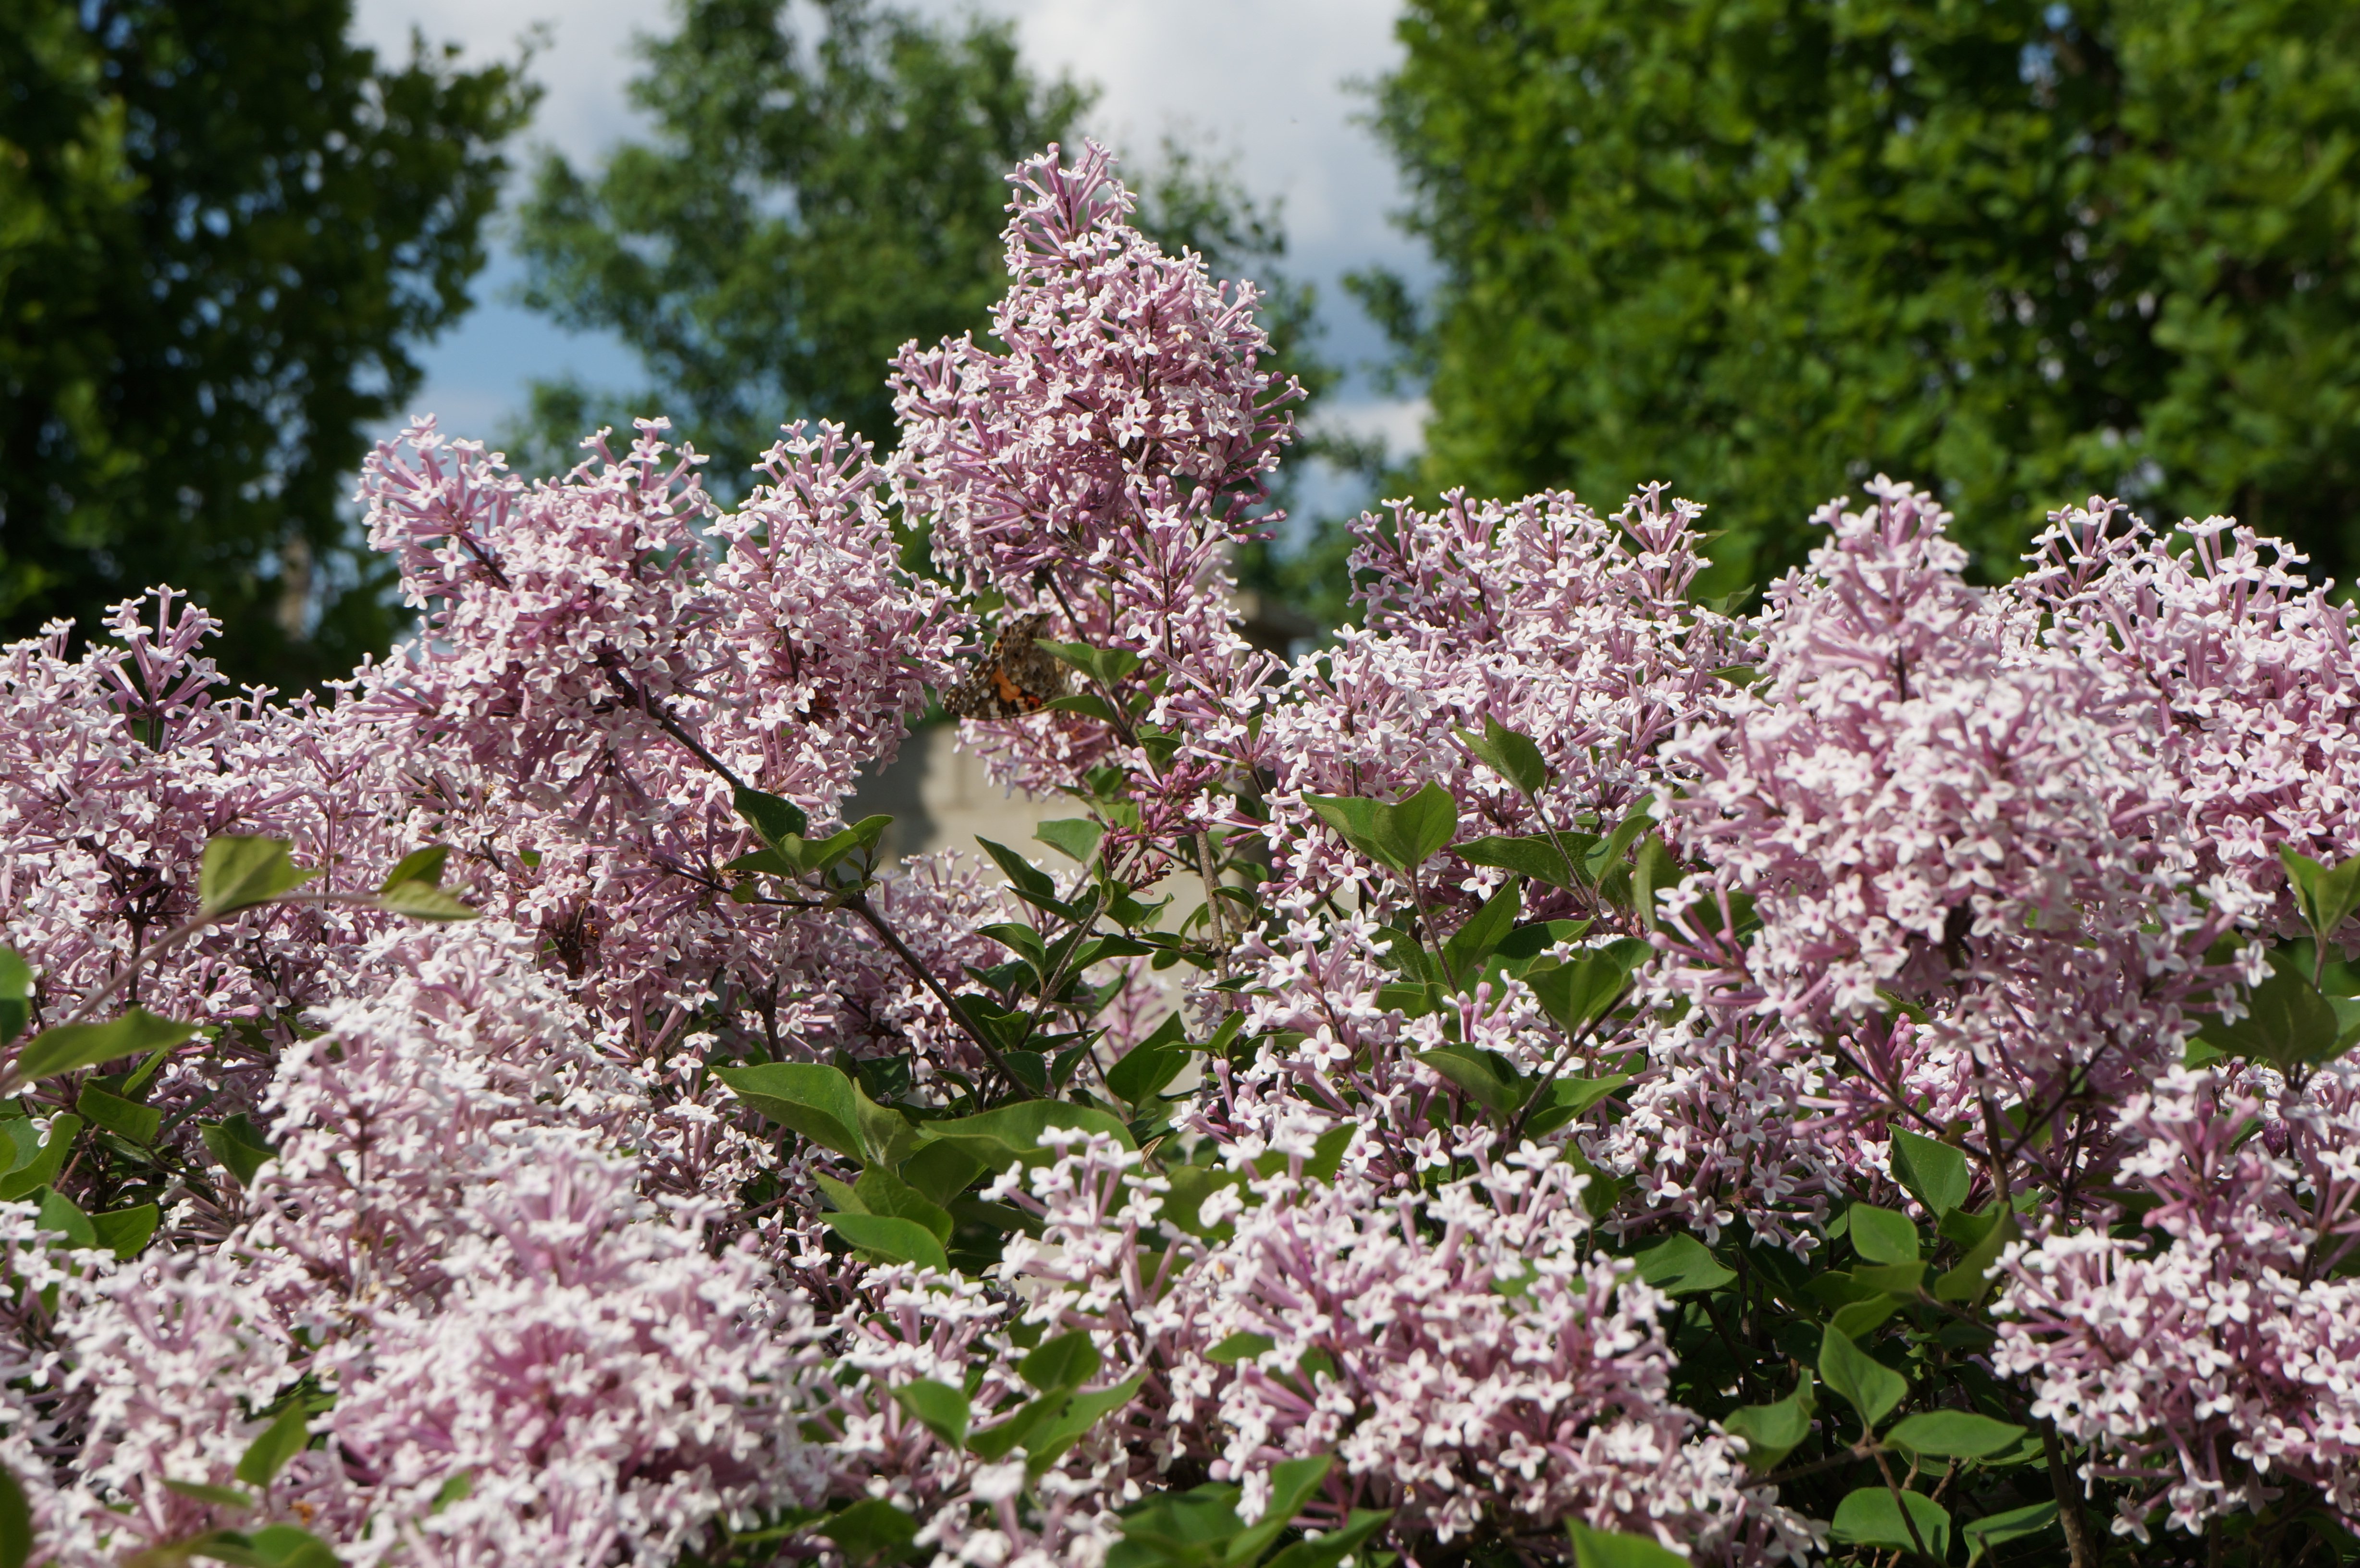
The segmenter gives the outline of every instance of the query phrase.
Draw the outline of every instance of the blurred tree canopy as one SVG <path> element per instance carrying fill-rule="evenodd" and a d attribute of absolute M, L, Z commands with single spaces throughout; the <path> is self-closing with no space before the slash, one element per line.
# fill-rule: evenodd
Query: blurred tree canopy
<path fill-rule="evenodd" d="M 1799 559 L 1812 507 L 1880 470 L 1937 489 L 1986 577 L 2005 577 L 2047 509 L 2104 492 L 2166 523 L 2222 511 L 2297 541 L 2341 580 L 2360 561 L 2360 6 L 2324 0 L 1407 0 L 1404 65 L 1380 86 L 1377 122 L 1412 190 L 1408 225 L 1433 245 L 1442 280 L 1424 305 L 1382 274 L 1354 280 L 1429 385 L 1434 408 L 1421 482 L 1507 494 L 1566 485 L 1604 507 L 1651 477 L 1710 506 L 1733 585 Z"/>
<path fill-rule="evenodd" d="M 768 0 L 685 0 L 672 34 L 642 40 L 646 66 L 631 94 L 655 123 L 651 139 L 620 145 L 593 171 L 546 155 L 519 217 L 528 303 L 571 328 L 612 331 L 638 354 L 652 386 L 626 393 L 565 381 L 535 383 L 530 413 L 506 441 L 519 469 L 547 473 L 571 467 L 587 431 L 660 411 L 714 461 L 707 478 L 723 495 L 742 489 L 747 467 L 792 419 L 837 419 L 885 448 L 895 440 L 888 365 L 902 343 L 984 330 L 1006 284 L 1001 240 L 1011 168 L 1054 142 L 1075 145 L 1093 91 L 1065 79 L 1042 80 L 1024 64 L 1009 23 L 969 16 L 951 27 L 863 0 L 822 0 L 816 12 Z M 1276 212 L 1253 201 L 1228 165 L 1168 140 L 1142 180 L 1140 223 L 1166 245 L 1200 251 L 1217 275 L 1255 279 L 1282 366 L 1317 394 L 1335 376 L 1311 352 L 1312 291 L 1273 270 L 1285 245 Z M 1317 592 L 1296 556 L 1262 547 L 1240 564 L 1253 584 L 1296 598 Z"/>
<path fill-rule="evenodd" d="M 514 65 L 467 71 L 416 39 L 408 61 L 388 65 L 350 40 L 347 0 L 0 0 L 0 636 L 23 637 L 60 615 L 94 632 L 107 604 L 165 581 L 189 591 L 229 623 L 219 654 L 230 676 L 291 688 L 349 669 L 359 652 L 388 641 L 394 613 L 343 503 L 372 425 L 397 412 L 420 378 L 410 350 L 464 312 L 506 166 L 498 147 L 527 117 L 534 93 Z"/>

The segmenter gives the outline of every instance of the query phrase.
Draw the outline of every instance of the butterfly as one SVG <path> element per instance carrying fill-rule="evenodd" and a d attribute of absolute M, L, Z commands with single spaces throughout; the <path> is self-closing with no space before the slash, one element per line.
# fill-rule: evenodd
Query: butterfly
<path fill-rule="evenodd" d="M 1005 624 L 978 664 L 944 695 L 944 711 L 956 719 L 1001 720 L 1021 717 L 1041 711 L 1046 702 L 1068 694 L 1068 677 L 1065 664 L 1033 640 L 1049 617 L 1045 612 L 1032 612 Z"/>

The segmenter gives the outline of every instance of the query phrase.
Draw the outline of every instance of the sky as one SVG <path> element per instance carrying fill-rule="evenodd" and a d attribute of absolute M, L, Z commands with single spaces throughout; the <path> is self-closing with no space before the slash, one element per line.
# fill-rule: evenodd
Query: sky
<path fill-rule="evenodd" d="M 1382 356 L 1383 341 L 1340 289 L 1342 273 L 1375 263 L 1420 279 L 1426 271 L 1422 251 L 1387 219 L 1401 199 L 1392 165 L 1361 119 L 1371 103 L 1364 85 L 1393 64 L 1395 0 L 899 0 L 920 13 L 948 20 L 970 10 L 1012 21 L 1027 60 L 1042 73 L 1062 71 L 1102 89 L 1089 128 L 1118 149 L 1152 150 L 1168 132 L 1215 156 L 1229 156 L 1249 191 L 1282 201 L 1291 272 L 1317 287 L 1326 355 L 1354 371 Z M 530 30 L 543 28 L 531 72 L 547 89 L 527 138 L 588 168 L 611 146 L 647 129 L 627 101 L 634 31 L 667 27 L 669 10 L 637 0 L 357 0 L 360 37 L 385 50 L 406 52 L 410 30 L 462 45 L 472 61 L 514 57 Z M 423 354 L 426 376 L 413 411 L 434 411 L 448 432 L 488 435 L 522 402 L 529 379 L 570 373 L 595 386 L 628 387 L 639 381 L 634 357 L 611 335 L 568 333 L 509 299 L 521 274 L 501 236 L 476 290 L 478 306 Z M 1330 399 L 1327 419 L 1360 433 L 1383 432 L 1396 455 L 1416 448 L 1424 403 L 1380 393 L 1357 374 Z"/>

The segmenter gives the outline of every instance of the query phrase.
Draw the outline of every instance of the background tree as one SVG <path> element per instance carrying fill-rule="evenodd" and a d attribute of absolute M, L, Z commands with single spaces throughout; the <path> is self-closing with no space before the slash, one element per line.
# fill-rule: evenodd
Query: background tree
<path fill-rule="evenodd" d="M 630 93 L 656 123 L 652 140 L 623 143 L 587 174 L 553 152 L 543 158 L 519 216 L 519 247 L 529 267 L 526 301 L 570 327 L 611 330 L 639 354 L 653 386 L 625 397 L 567 381 L 537 383 L 524 444 L 537 465 L 570 468 L 585 430 L 658 410 L 715 458 L 710 480 L 727 491 L 790 417 L 836 419 L 888 446 L 893 424 L 885 369 L 901 343 L 982 327 L 1005 284 L 999 262 L 1008 169 L 1051 140 L 1073 140 L 1089 93 L 1067 80 L 1041 81 L 1025 68 L 1008 26 L 971 19 L 956 31 L 854 0 L 832 0 L 813 30 L 774 0 L 687 0 L 672 35 L 642 40 L 647 67 Z"/>
<path fill-rule="evenodd" d="M 105 605 L 162 581 L 189 590 L 229 623 L 221 658 L 233 676 L 290 686 L 349 668 L 359 650 L 384 645 L 393 622 L 376 569 L 364 566 L 344 497 L 374 425 L 399 410 L 421 376 L 410 350 L 463 313 L 505 167 L 498 147 L 527 115 L 533 94 L 514 65 L 465 71 L 418 41 L 408 62 L 389 66 L 349 39 L 345 0 L 218 0 L 198 6 L 148 1 L 0 0 L 0 637 L 21 637 L 57 615 L 96 626 Z"/>
<path fill-rule="evenodd" d="M 1710 504 L 1732 583 L 1795 560 L 1811 507 L 1881 470 L 1938 486 L 1986 576 L 2003 576 L 2047 509 L 2106 491 L 2167 520 L 2223 511 L 2299 541 L 2341 578 L 2360 563 L 2360 10 L 2324 0 L 1411 0 L 1400 28 L 1407 60 L 1381 88 L 1377 124 L 1408 179 L 1410 227 L 1434 245 L 1443 279 L 1421 313 L 1395 279 L 1357 281 L 1429 382 L 1435 409 L 1422 480 L 1506 494 L 1566 484 L 1603 505 L 1651 477 Z"/>

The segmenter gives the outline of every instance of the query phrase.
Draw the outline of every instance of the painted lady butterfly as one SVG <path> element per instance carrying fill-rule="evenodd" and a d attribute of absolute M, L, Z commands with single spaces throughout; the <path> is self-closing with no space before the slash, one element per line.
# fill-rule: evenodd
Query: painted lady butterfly
<path fill-rule="evenodd" d="M 1068 694 L 1068 676 L 1065 665 L 1053 654 L 1036 646 L 1033 639 L 1049 618 L 1045 612 L 1033 612 L 1006 623 L 979 663 L 943 696 L 944 711 L 956 719 L 1003 720 L 1040 712 L 1047 702 Z"/>

